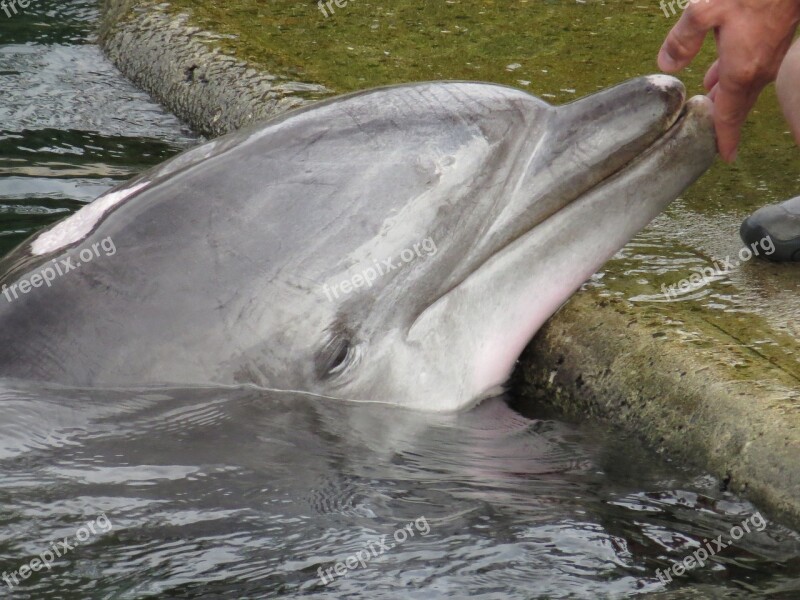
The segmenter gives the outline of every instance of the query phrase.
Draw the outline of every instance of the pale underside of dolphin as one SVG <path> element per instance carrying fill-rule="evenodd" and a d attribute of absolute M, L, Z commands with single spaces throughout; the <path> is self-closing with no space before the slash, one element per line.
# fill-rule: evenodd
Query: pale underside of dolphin
<path fill-rule="evenodd" d="M 128 182 L 22 244 L 0 264 L 0 376 L 83 387 L 147 387 L 157 385 L 252 385 L 351 400 L 384 402 L 433 411 L 458 410 L 498 392 L 533 334 L 585 280 L 709 167 L 716 153 L 708 99 L 696 97 L 685 103 L 683 85 L 668 76 L 650 75 L 557 108 L 519 90 L 484 83 L 434 82 L 383 88 L 337 98 L 199 146 Z"/>

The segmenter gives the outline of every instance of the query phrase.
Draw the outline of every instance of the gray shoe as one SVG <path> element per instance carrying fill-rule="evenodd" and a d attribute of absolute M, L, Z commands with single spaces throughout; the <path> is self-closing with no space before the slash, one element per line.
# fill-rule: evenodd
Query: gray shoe
<path fill-rule="evenodd" d="M 777 262 L 800 261 L 800 196 L 785 201 L 779 204 L 765 206 L 757 210 L 742 223 L 740 230 L 740 235 L 745 244 L 752 248 L 755 243 L 766 249 L 774 246 L 775 250 L 771 253 L 759 252 L 758 256 Z"/>

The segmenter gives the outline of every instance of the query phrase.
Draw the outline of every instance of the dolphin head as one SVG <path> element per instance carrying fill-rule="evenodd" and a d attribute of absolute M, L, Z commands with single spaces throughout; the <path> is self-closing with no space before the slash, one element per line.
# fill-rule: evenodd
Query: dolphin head
<path fill-rule="evenodd" d="M 642 77 L 557 108 L 519 90 L 482 83 L 438 82 L 389 87 L 338 98 L 295 112 L 257 128 L 207 143 L 124 185 L 26 243 L 5 262 L 14 266 L 2 279 L 7 285 L 66 255 L 113 238 L 115 257 L 86 263 L 51 286 L 0 308 L 1 336 L 27 339 L 25 346 L 0 343 L 0 374 L 84 385 L 126 385 L 146 383 L 248 384 L 351 400 L 387 402 L 432 411 L 459 410 L 499 391 L 532 335 L 582 283 L 710 166 L 716 153 L 708 99 L 699 96 L 686 102 L 683 84 L 668 76 Z M 36 361 L 46 346 L 49 362 Z"/>
<path fill-rule="evenodd" d="M 564 106 L 553 107 L 524 94 L 491 86 L 424 90 L 444 103 L 463 96 L 489 108 L 483 113 L 472 104 L 464 110 L 475 119 L 466 127 L 447 120 L 434 130 L 441 135 L 424 140 L 394 168 L 413 166 L 427 183 L 383 215 L 379 228 L 345 256 L 335 257 L 321 287 L 325 301 L 334 304 L 313 358 L 312 390 L 338 397 L 388 401 L 431 410 L 462 408 L 501 390 L 522 350 L 545 320 L 588 278 L 710 166 L 716 154 L 709 99 L 700 96 L 685 102 L 683 84 L 668 76 L 653 76 L 636 79 Z M 364 195 L 372 200 L 377 190 L 366 185 Z M 403 186 L 390 180 L 385 186 Z"/>

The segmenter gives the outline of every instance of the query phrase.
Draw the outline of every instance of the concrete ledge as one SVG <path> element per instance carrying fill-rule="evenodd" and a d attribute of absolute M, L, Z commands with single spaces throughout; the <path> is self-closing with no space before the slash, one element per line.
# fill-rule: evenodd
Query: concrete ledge
<path fill-rule="evenodd" d="M 330 94 L 324 86 L 284 80 L 256 70 L 244 62 L 222 53 L 209 42 L 220 37 L 188 25 L 188 15 L 171 15 L 164 5 L 135 2 L 131 0 L 105 0 L 99 41 L 102 48 L 123 74 L 200 133 L 215 137 L 293 109 Z"/>
<path fill-rule="evenodd" d="M 580 292 L 547 324 L 523 354 L 515 383 L 525 397 L 547 403 L 569 415 L 602 419 L 635 433 L 657 449 L 716 474 L 731 489 L 747 496 L 768 513 L 790 525 L 800 527 L 800 407 L 798 367 L 748 349 L 730 333 L 701 314 L 674 305 L 680 328 L 661 316 L 619 299 L 606 299 L 597 289 Z M 329 93 L 323 86 L 279 80 L 218 51 L 210 42 L 219 38 L 188 25 L 188 17 L 172 15 L 161 6 L 142 4 L 143 0 L 105 0 L 101 45 L 124 74 L 201 133 L 216 136 L 300 106 Z M 692 330 L 694 338 L 686 338 L 685 331 Z"/>
<path fill-rule="evenodd" d="M 787 406 L 786 399 L 797 396 L 798 383 L 792 374 L 756 356 L 697 315 L 682 314 L 680 328 L 668 327 L 659 316 L 648 315 L 624 300 L 602 298 L 596 290 L 577 293 L 563 309 L 545 325 L 523 354 L 515 382 L 524 396 L 547 403 L 572 416 L 591 417 L 613 423 L 637 435 L 657 449 L 716 474 L 731 490 L 744 494 L 779 520 L 798 526 L 800 518 L 800 405 Z M 685 340 L 685 331 L 692 330 L 712 345 L 696 344 Z"/>

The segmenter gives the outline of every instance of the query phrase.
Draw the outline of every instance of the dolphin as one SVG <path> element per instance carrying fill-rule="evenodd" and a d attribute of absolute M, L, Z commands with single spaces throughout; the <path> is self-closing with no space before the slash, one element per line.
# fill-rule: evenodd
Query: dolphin
<path fill-rule="evenodd" d="M 662 74 L 634 79 L 558 108 L 518 89 L 477 82 L 426 82 L 375 89 L 328 100 L 196 147 L 114 189 L 60 222 L 35 234 L 0 262 L 0 377 L 86 388 L 139 388 L 153 386 L 251 386 L 356 401 L 383 402 L 426 411 L 455 412 L 501 392 L 520 354 L 539 327 L 598 269 L 711 165 L 716 154 L 710 102 L 705 96 L 687 100 L 681 81 Z"/>

